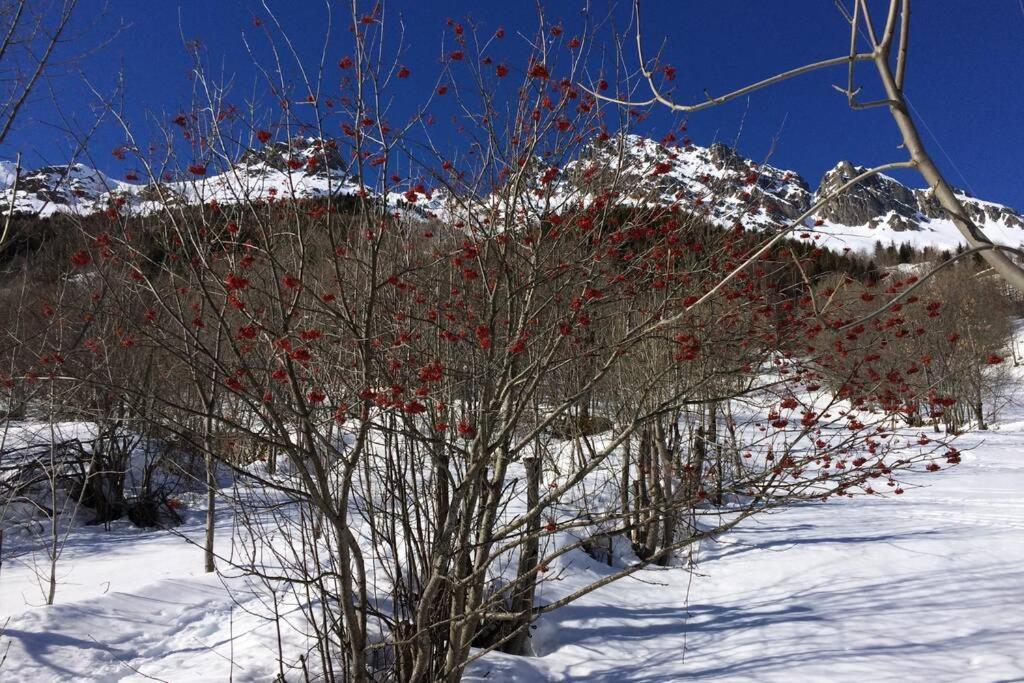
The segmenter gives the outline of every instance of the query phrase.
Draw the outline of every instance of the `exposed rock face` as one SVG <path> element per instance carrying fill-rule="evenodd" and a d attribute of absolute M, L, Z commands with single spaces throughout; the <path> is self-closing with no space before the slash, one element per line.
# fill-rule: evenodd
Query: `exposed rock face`
<path fill-rule="evenodd" d="M 892 178 L 882 175 L 877 175 L 864 180 L 844 193 L 818 212 L 818 217 L 842 225 L 863 225 L 891 214 L 904 220 L 903 229 L 907 226 L 906 220 L 915 218 L 919 212 L 913 191 Z M 866 170 L 847 161 L 843 161 L 824 175 L 815 196 L 815 200 L 831 194 L 844 184 Z"/>
<path fill-rule="evenodd" d="M 588 145 L 580 159 L 568 164 L 562 181 L 562 194 L 588 189 L 587 181 L 595 187 L 608 186 L 610 174 L 619 175 L 617 185 L 630 188 L 630 197 L 638 201 L 678 203 L 687 209 L 724 224 L 739 222 L 751 228 L 768 228 L 796 217 L 808 208 L 811 195 L 806 182 L 797 174 L 765 164 L 757 164 L 718 142 L 707 148 L 690 144 L 671 148 L 639 136 L 627 135 Z"/>
<path fill-rule="evenodd" d="M 245 152 L 236 167 L 243 167 L 256 172 L 263 166 L 281 172 L 300 171 L 309 175 L 322 174 L 326 172 L 348 172 L 348 166 L 332 140 L 326 141 L 315 138 L 297 137 L 289 141 L 275 142 L 266 145 L 259 149 L 253 149 Z"/>
<path fill-rule="evenodd" d="M 245 152 L 237 163 L 223 173 L 198 176 L 182 173 L 186 179 L 177 181 L 161 180 L 144 184 L 113 179 L 96 170 L 80 164 L 49 166 L 20 174 L 14 193 L 14 164 L 0 161 L 0 212 L 7 212 L 13 203 L 15 213 L 42 215 L 57 213 L 89 214 L 106 210 L 114 203 L 123 211 L 147 213 L 171 205 L 208 202 L 233 203 L 248 199 L 321 197 L 330 194 L 352 194 L 354 185 L 344 159 L 333 142 L 297 136 L 289 141 L 275 142 Z"/>
<path fill-rule="evenodd" d="M 951 225 L 950 218 L 929 190 L 909 188 L 891 177 L 879 174 L 861 182 L 818 211 L 817 216 L 831 226 L 865 227 L 878 233 L 879 241 L 907 241 L 927 243 L 927 238 L 912 239 L 913 235 L 899 233 L 931 232 L 940 227 L 948 229 Z M 993 229 L 1002 234 L 1007 230 L 1024 229 L 1024 220 L 1014 209 L 976 199 L 961 190 L 956 191 L 970 218 L 984 230 Z M 815 202 L 826 196 L 851 179 L 864 172 L 866 168 L 843 161 L 824 175 L 814 198 Z M 1024 240 L 1024 232 L 1016 240 Z"/>
<path fill-rule="evenodd" d="M 94 209 L 93 205 L 100 196 L 110 191 L 116 184 L 100 172 L 81 164 L 46 166 L 24 175 L 19 180 L 19 191 L 36 198 L 41 202 Z"/>
<path fill-rule="evenodd" d="M 530 161 L 524 172 L 540 199 L 531 209 L 528 196 L 516 212 L 557 210 L 558 198 L 571 203 L 613 187 L 625 188 L 625 200 L 654 204 L 673 204 L 727 227 L 740 224 L 749 229 L 772 230 L 788 225 L 816 202 L 865 170 L 845 160 L 824 175 L 814 194 L 799 174 L 745 158 L 726 145 L 716 143 L 707 148 L 686 143 L 669 146 L 634 134 L 592 139 L 575 160 L 556 170 L 539 158 Z M 171 203 L 216 201 L 227 204 L 245 199 L 322 197 L 328 194 L 353 194 L 362 191 L 350 174 L 350 165 L 334 141 L 300 136 L 247 151 L 232 168 L 223 173 L 149 185 L 121 182 L 83 165 L 51 166 L 20 174 L 16 196 L 12 191 L 14 164 L 0 161 L 0 211 L 8 211 L 12 201 L 16 212 L 46 215 L 56 211 L 83 214 L 106 210 L 113 202 L 129 211 L 152 211 Z M 878 174 L 849 189 L 801 226 L 800 233 L 824 246 L 869 249 L 877 242 L 908 242 L 918 246 L 953 247 L 962 240 L 953 223 L 927 190 L 912 189 L 890 177 Z M 1024 219 L 1015 210 L 958 193 L 972 219 L 995 240 L 1016 245 L 1024 243 Z M 453 215 L 448 207 L 455 204 L 470 205 L 481 200 L 461 201 L 441 189 L 421 192 L 410 202 L 409 192 L 393 191 L 381 199 L 421 217 Z M 501 203 L 500 192 L 483 200 L 494 206 Z M 546 173 L 555 179 L 541 180 Z"/>
<path fill-rule="evenodd" d="M 960 193 L 962 202 L 969 213 L 969 217 L 979 225 L 992 222 L 1002 222 L 1011 227 L 1024 229 L 1024 222 L 1021 215 L 1011 208 L 1001 205 L 974 199 L 964 193 Z M 949 219 L 948 215 L 931 193 L 925 190 L 915 189 L 914 193 L 920 213 L 927 218 L 934 219 Z"/>

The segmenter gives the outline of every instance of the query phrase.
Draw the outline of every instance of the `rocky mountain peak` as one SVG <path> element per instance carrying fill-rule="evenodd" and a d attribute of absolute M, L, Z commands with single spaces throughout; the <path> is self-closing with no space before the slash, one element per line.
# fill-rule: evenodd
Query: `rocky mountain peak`
<path fill-rule="evenodd" d="M 297 136 L 289 140 L 272 142 L 261 147 L 248 150 L 240 158 L 238 167 L 265 167 L 284 173 L 291 171 L 300 171 L 309 175 L 337 172 L 347 172 L 349 166 L 339 151 L 335 141 L 303 136 Z"/>
<path fill-rule="evenodd" d="M 876 223 L 888 217 L 899 217 L 897 230 L 907 229 L 912 221 L 916 220 L 919 211 L 913 191 L 893 178 L 880 174 L 866 179 L 845 191 L 837 198 L 818 212 L 817 217 L 833 223 L 854 226 Z M 825 173 L 814 196 L 814 202 L 833 193 L 846 183 L 865 171 L 865 167 L 855 165 L 848 161 L 842 161 L 832 169 Z"/>
<path fill-rule="evenodd" d="M 577 202 L 606 187 L 611 179 L 628 190 L 624 199 L 635 202 L 679 206 L 727 228 L 738 223 L 753 230 L 777 230 L 808 211 L 813 202 L 831 193 L 866 169 L 844 160 L 824 174 L 815 193 L 798 173 L 748 159 L 727 145 L 717 142 L 705 148 L 691 143 L 669 145 L 634 134 L 597 137 L 584 146 L 578 158 L 557 169 L 543 159 L 530 160 L 527 175 L 547 204 L 535 206 L 536 211 L 558 210 L 558 201 Z M 245 152 L 230 171 L 177 182 L 162 182 L 158 193 L 153 186 L 122 182 L 84 165 L 47 166 L 19 174 L 17 193 L 13 191 L 14 165 L 0 161 L 0 210 L 43 215 L 59 212 L 85 214 L 106 210 L 114 199 L 132 211 L 153 211 L 168 203 L 217 201 L 224 204 L 253 199 L 307 198 L 359 192 L 359 186 L 349 175 L 349 165 L 333 140 L 301 136 L 269 143 Z M 963 238 L 928 190 L 913 189 L 886 175 L 876 175 L 849 189 L 810 218 L 798 235 L 823 246 L 870 251 L 877 242 L 955 248 Z M 1012 208 L 968 197 L 965 192 L 960 196 L 972 218 L 995 240 L 1016 246 L 1024 242 L 1024 219 Z M 418 194 L 414 203 L 398 189 L 381 198 L 422 218 L 449 216 L 448 204 L 501 203 L 497 197 L 457 201 L 441 190 Z"/>
<path fill-rule="evenodd" d="M 830 225 L 863 227 L 878 232 L 880 241 L 885 241 L 886 233 L 929 232 L 941 227 L 947 232 L 953 223 L 929 190 L 910 188 L 885 174 L 878 174 L 860 182 L 817 212 L 816 217 Z M 985 229 L 1024 229 L 1024 219 L 1015 211 L 1008 207 L 975 199 L 965 192 L 956 190 L 972 219 Z M 845 183 L 864 172 L 866 168 L 843 160 L 824 175 L 814 196 L 814 202 L 834 192 Z M 889 241 L 908 241 L 902 237 L 889 236 Z M 1017 242 L 1024 240 L 1023 234 L 1015 237 Z"/>

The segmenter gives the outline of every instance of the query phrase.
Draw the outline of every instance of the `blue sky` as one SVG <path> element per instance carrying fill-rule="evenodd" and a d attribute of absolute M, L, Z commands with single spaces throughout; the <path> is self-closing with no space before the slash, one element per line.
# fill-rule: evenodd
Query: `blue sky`
<path fill-rule="evenodd" d="M 1021 169 L 1024 152 L 1024 13 L 1018 0 L 919 0 L 915 5 L 907 94 L 921 120 L 924 138 L 953 184 L 971 189 L 978 196 L 1024 209 L 1024 184 Z M 242 43 L 243 32 L 254 38 L 253 17 L 267 16 L 260 4 L 249 0 L 186 1 L 162 0 L 82 0 L 80 44 L 99 46 L 80 62 L 81 71 L 100 90 L 111 90 L 120 70 L 124 70 L 126 112 L 133 125 L 144 131 L 150 118 L 166 119 L 186 107 L 190 98 L 189 61 L 181 38 L 201 40 L 215 68 L 233 77 L 238 98 L 253 92 L 256 74 Z M 665 61 L 677 66 L 676 95 L 694 102 L 707 87 L 714 95 L 805 62 L 843 54 L 847 38 L 845 24 L 830 0 L 719 0 L 644 0 L 644 27 L 648 46 L 665 41 Z M 812 185 L 841 158 L 866 165 L 901 159 L 898 136 L 885 110 L 852 112 L 830 85 L 844 80 L 842 69 L 797 79 L 688 119 L 689 134 L 699 145 L 718 140 L 737 143 L 742 154 L 762 160 L 775 143 L 771 164 L 800 172 Z M 531 35 L 536 27 L 536 5 L 525 0 L 393 0 L 385 10 L 391 18 L 403 17 L 407 31 L 403 62 L 415 69 L 406 86 L 412 100 L 421 101 L 440 68 L 439 55 L 447 18 L 473 18 L 486 33 L 500 25 L 507 30 L 506 51 L 510 59 L 527 54 L 516 31 Z M 94 117 L 95 100 L 77 72 L 67 71 L 50 82 L 61 108 L 57 112 L 48 93 L 40 90 L 0 152 L 0 159 L 24 152 L 27 164 L 65 161 L 71 147 L 63 130 L 68 122 L 85 131 Z M 307 65 L 317 60 L 325 25 L 325 2 L 266 0 L 286 27 Z M 95 165 L 117 177 L 127 169 L 109 154 L 125 137 L 116 125 L 105 124 L 94 133 L 90 148 Z M 555 0 L 546 4 L 548 22 L 562 22 L 569 34 L 582 25 L 580 0 Z M 347 2 L 327 0 L 335 10 L 328 64 L 351 51 L 343 14 Z M 628 20 L 630 3 L 605 4 L 595 1 L 590 16 L 610 16 L 621 25 Z M 651 119 L 651 133 L 661 135 L 669 119 L 665 116 Z M 434 107 L 440 121 L 450 118 L 450 100 Z M 458 145 L 457 131 L 449 130 L 450 143 Z M 122 22 L 127 26 L 106 42 Z"/>

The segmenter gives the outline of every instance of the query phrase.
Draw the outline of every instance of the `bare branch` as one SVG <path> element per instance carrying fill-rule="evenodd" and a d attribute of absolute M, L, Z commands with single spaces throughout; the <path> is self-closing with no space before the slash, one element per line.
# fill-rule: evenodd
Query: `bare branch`
<path fill-rule="evenodd" d="M 712 297 L 723 287 L 790 233 L 803 224 L 805 220 L 821 208 L 827 205 L 843 194 L 847 190 L 868 178 L 888 170 L 903 168 L 911 168 L 915 166 L 914 162 L 893 162 L 866 170 L 845 183 L 813 205 L 775 235 L 743 262 L 722 279 L 711 289 L 699 299 L 677 315 L 661 321 L 655 325 L 656 328 L 669 325 L 679 320 L 686 314 Z"/>

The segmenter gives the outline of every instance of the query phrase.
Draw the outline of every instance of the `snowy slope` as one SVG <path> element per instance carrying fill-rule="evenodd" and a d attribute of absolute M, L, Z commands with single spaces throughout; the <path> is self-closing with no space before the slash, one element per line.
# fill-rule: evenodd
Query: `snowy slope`
<path fill-rule="evenodd" d="M 81 164 L 49 166 L 33 171 L 22 171 L 16 193 L 13 189 L 14 164 L 0 161 L 0 210 L 6 212 L 13 202 L 15 212 L 45 216 L 60 213 L 86 215 L 103 211 L 116 204 L 120 211 L 148 213 L 169 205 L 184 203 L 206 203 L 212 201 L 224 204 L 271 199 L 308 198 L 357 193 L 358 188 L 346 171 L 345 165 L 339 154 L 315 138 L 297 138 L 289 142 L 268 144 L 258 151 L 249 151 L 235 164 L 221 173 L 216 173 L 204 166 L 192 166 L 185 179 L 147 184 L 117 180 Z"/>
<path fill-rule="evenodd" d="M 925 219 L 913 230 L 892 227 L 899 224 L 899 218 L 891 212 L 880 217 L 877 223 L 869 222 L 857 225 L 849 225 L 826 220 L 820 225 L 813 228 L 814 233 L 822 236 L 818 243 L 833 250 L 849 249 L 862 252 L 872 252 L 877 242 L 883 246 L 908 244 L 916 248 L 930 247 L 939 250 L 953 251 L 958 247 L 967 243 L 953 221 L 947 218 Z M 994 243 L 1017 247 L 1024 246 L 1024 229 L 1014 219 L 998 219 L 980 223 L 982 230 Z"/>
<path fill-rule="evenodd" d="M 1024 369 L 1015 369 L 1015 383 L 991 431 L 968 433 L 958 443 L 964 462 L 939 473 L 916 473 L 903 497 L 860 497 L 798 507 L 751 519 L 722 538 L 696 549 L 694 573 L 683 568 L 649 569 L 597 591 L 540 619 L 532 641 L 534 658 L 491 653 L 472 666 L 466 681 L 649 683 L 682 680 L 735 681 L 990 681 L 1023 679 L 1024 605 L 1024 463 L 1019 456 L 1024 434 Z M 0 681 L 78 681 L 265 681 L 275 676 L 276 636 L 272 624 L 257 615 L 265 608 L 240 576 L 216 577 L 202 574 L 202 495 L 187 497 L 186 523 L 174 532 L 139 531 L 122 520 L 111 527 L 77 527 L 62 558 L 56 606 L 42 607 L 38 576 L 46 556 L 28 553 L 6 559 L 0 573 L 0 659 L 6 650 Z M 576 550 L 565 558 L 559 580 L 543 584 L 537 599 L 543 603 L 605 574 L 609 568 Z M 218 524 L 219 553 L 230 555 L 232 517 L 222 504 Z M 11 533 L 5 541 L 6 557 L 19 540 Z M 287 648 L 308 646 L 285 633 Z"/>
<path fill-rule="evenodd" d="M 197 511 L 180 531 L 185 537 L 141 531 L 122 519 L 107 533 L 100 527 L 80 527 L 62 559 L 56 604 L 51 607 L 40 606 L 43 602 L 35 575 L 36 567 L 31 557 L 5 564 L 0 577 L 0 653 L 9 646 L 8 657 L 0 671 L 0 680 L 16 682 L 145 680 L 143 675 L 171 681 L 227 680 L 232 667 L 239 681 L 265 681 L 274 676 L 273 629 L 259 618 L 243 613 L 232 601 L 220 578 L 202 572 L 202 518 Z M 231 534 L 231 519 L 222 514 L 217 535 L 226 540 Z M 245 596 L 245 582 L 229 582 L 239 595 Z M 228 663 L 232 655 L 240 662 L 234 668 Z"/>
<path fill-rule="evenodd" d="M 774 230 L 805 212 L 813 202 L 864 170 L 844 160 L 825 174 L 814 192 L 798 173 L 748 159 L 721 143 L 703 147 L 688 142 L 663 144 L 637 135 L 624 135 L 590 141 L 575 159 L 558 168 L 554 182 L 539 180 L 550 169 L 537 159 L 531 192 L 517 198 L 514 220 L 526 220 L 579 203 L 587 203 L 608 187 L 627 187 L 630 191 L 619 202 L 674 205 L 728 228 L 738 223 L 749 229 Z M 274 198 L 306 198 L 356 194 L 360 189 L 349 174 L 350 166 L 330 141 L 307 137 L 269 144 L 244 154 L 237 163 L 220 173 L 185 173 L 186 179 L 147 185 L 116 180 L 80 164 L 47 167 L 22 174 L 17 193 L 12 192 L 14 169 L 10 162 L 0 162 L 0 211 L 7 211 L 13 201 L 15 211 L 43 215 L 59 212 L 86 214 L 105 210 L 113 203 L 121 203 L 120 211 L 151 212 L 167 204 L 217 201 L 222 204 Z M 910 188 L 883 174 L 865 181 L 810 218 L 799 234 L 828 248 L 871 251 L 876 243 L 953 249 L 963 241 L 957 229 L 926 190 Z M 473 213 L 490 216 L 510 213 L 499 193 L 457 203 L 441 189 L 412 196 L 413 215 L 471 219 Z M 1014 209 L 961 194 L 962 201 L 976 223 L 995 241 L 1015 246 L 1024 245 L 1024 219 Z M 393 190 L 384 197 L 389 205 L 409 211 L 410 193 Z"/>
<path fill-rule="evenodd" d="M 516 198 L 522 214 L 522 204 L 529 203 L 534 215 L 560 211 L 578 204 L 586 204 L 611 187 L 629 189 L 616 200 L 622 203 L 662 206 L 674 205 L 728 229 L 738 225 L 750 230 L 772 231 L 787 226 L 810 209 L 812 205 L 866 169 L 844 161 L 826 173 L 813 194 L 807 182 L 796 173 L 744 157 L 722 143 L 704 147 L 688 143 L 666 145 L 634 134 L 595 140 L 584 147 L 578 158 L 555 170 L 538 162 L 532 192 Z M 861 182 L 806 219 L 795 235 L 834 250 L 872 251 L 877 243 L 953 250 L 964 241 L 953 223 L 927 190 L 913 189 L 888 176 L 878 175 Z M 961 194 L 960 199 L 976 224 L 995 241 L 1017 247 L 1024 244 L 1024 218 L 1014 209 Z M 499 195 L 488 201 L 504 213 Z M 553 182 L 541 180 L 546 172 L 557 177 Z"/>
<path fill-rule="evenodd" d="M 700 551 L 695 576 L 680 569 L 649 571 L 601 590 L 545 618 L 535 637 L 538 659 L 493 655 L 473 670 L 472 681 L 599 681 L 612 683 L 668 681 L 976 681 L 1021 680 L 1024 675 L 1024 613 L 1013 607 L 1024 602 L 1024 463 L 1018 458 L 1024 431 L 1024 409 L 1020 406 L 993 434 L 964 438 L 979 446 L 959 466 L 943 474 L 918 477 L 921 486 L 899 498 L 851 500 L 784 511 L 741 528 Z"/>
<path fill-rule="evenodd" d="M 878 241 L 883 245 L 908 243 L 915 247 L 928 246 L 940 249 L 953 250 L 964 241 L 954 223 L 927 190 L 909 188 L 891 177 L 881 174 L 861 182 L 814 215 L 822 224 L 814 229 L 823 233 L 822 243 L 833 248 L 841 246 L 863 251 L 870 251 Z M 977 199 L 961 192 L 957 196 L 974 221 L 995 242 L 1015 246 L 1024 245 L 1024 219 L 1015 211 L 1001 205 Z M 824 176 L 812 200 L 817 201 L 867 169 L 842 161 Z"/>
<path fill-rule="evenodd" d="M 61 166 L 46 166 L 33 171 L 22 171 L 18 180 L 16 194 L 14 188 L 15 166 L 9 162 L 2 162 L 0 169 L 0 207 L 5 213 L 9 210 L 13 199 L 15 212 L 47 216 L 58 212 L 81 214 L 89 214 L 104 210 L 113 197 L 133 193 L 142 187 L 113 179 L 94 169 L 79 163 Z"/>

